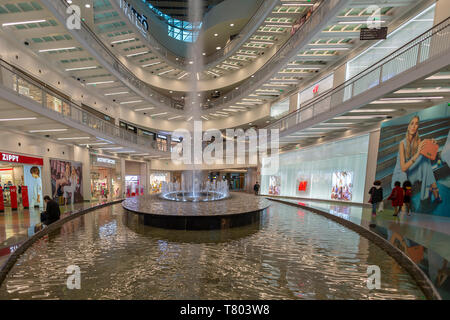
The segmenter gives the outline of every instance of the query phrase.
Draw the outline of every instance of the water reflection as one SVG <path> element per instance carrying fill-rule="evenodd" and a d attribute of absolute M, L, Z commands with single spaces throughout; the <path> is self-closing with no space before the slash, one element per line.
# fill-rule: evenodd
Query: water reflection
<path fill-rule="evenodd" d="M 379 248 L 357 234 L 332 221 L 318 215 L 289 206 L 274 203 L 263 216 L 260 224 L 233 229 L 210 231 L 184 231 L 159 229 L 137 224 L 125 216 L 120 205 L 99 210 L 72 221 L 70 226 L 64 226 L 54 238 L 40 240 L 21 257 L 0 289 L 0 299 L 237 299 L 414 299 L 424 297 L 410 276 L 389 256 Z M 73 263 L 81 268 L 81 290 L 67 290 L 65 269 Z M 369 290 L 366 285 L 368 265 L 378 265 L 382 273 L 382 288 L 378 290 Z"/>

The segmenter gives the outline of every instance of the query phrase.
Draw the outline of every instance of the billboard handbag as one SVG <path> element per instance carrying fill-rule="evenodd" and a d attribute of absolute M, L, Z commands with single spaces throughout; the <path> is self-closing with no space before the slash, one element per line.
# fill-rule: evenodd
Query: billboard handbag
<path fill-rule="evenodd" d="M 424 147 L 421 151 L 420 154 L 431 160 L 435 160 L 439 149 L 439 145 L 435 143 L 431 140 L 429 139 L 425 139 L 424 142 Z"/>

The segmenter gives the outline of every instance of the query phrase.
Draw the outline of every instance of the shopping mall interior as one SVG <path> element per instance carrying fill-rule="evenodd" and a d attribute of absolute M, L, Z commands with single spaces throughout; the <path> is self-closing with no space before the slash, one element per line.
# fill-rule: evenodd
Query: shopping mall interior
<path fill-rule="evenodd" d="M 172 300 L 176 301 L 239 300 L 450 300 L 450 0 L 0 0 L 0 296 L 0 300 Z M 60 217 L 51 223 L 48 218 L 59 206 Z M 228 309 L 242 315 L 244 309 Z M 174 309 L 181 315 L 190 310 Z"/>

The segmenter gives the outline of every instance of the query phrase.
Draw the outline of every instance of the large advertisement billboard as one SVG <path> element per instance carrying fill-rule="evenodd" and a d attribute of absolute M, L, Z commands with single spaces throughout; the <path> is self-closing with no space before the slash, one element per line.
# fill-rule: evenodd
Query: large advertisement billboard
<path fill-rule="evenodd" d="M 379 151 L 377 162 L 376 180 L 381 180 L 384 193 L 384 200 L 388 197 L 397 181 L 403 184 L 406 180 L 412 183 L 412 195 L 411 199 L 412 211 L 450 217 L 450 206 L 449 202 L 450 190 L 450 171 L 449 167 L 450 161 L 450 108 L 447 104 L 443 104 L 425 109 L 390 121 L 384 122 L 381 127 Z"/>
<path fill-rule="evenodd" d="M 83 197 L 82 182 L 82 164 L 77 162 L 50 159 L 51 174 L 52 194 L 53 198 L 57 198 L 64 197 L 64 204 L 71 204 L 84 201 Z"/>
<path fill-rule="evenodd" d="M 32 207 L 38 206 L 42 209 L 44 207 L 43 203 L 44 203 L 43 199 L 42 188 L 42 166 L 24 165 L 23 169 L 24 173 L 24 185 L 28 186 L 28 191 L 29 207 L 34 208 Z"/>

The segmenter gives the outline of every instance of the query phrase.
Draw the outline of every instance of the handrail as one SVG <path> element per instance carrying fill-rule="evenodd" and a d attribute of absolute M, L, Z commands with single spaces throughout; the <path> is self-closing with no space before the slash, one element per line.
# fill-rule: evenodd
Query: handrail
<path fill-rule="evenodd" d="M 203 106 L 203 109 L 210 109 L 228 106 L 238 101 L 243 97 L 249 94 L 264 83 L 273 74 L 273 70 L 281 68 L 291 58 L 293 50 L 298 50 L 297 45 L 306 39 L 311 37 L 310 33 L 315 33 L 318 26 L 321 26 L 326 23 L 324 18 L 337 11 L 336 8 L 343 8 L 350 0 L 328 0 L 321 2 L 311 16 L 278 51 L 274 54 L 264 66 L 236 90 L 232 90 L 220 98 L 210 101 Z M 152 89 L 150 85 L 138 78 L 114 55 L 110 51 L 88 26 L 82 21 L 82 32 L 71 31 L 75 36 L 83 39 L 90 49 L 91 53 L 111 66 L 113 71 L 117 72 L 123 80 L 124 78 L 129 85 L 134 86 L 136 92 L 153 104 L 167 110 L 168 105 L 172 108 L 171 112 L 176 112 L 172 109 L 184 109 L 184 101 L 178 101 L 164 95 L 159 94 L 156 90 Z M 67 5 L 64 0 L 59 1 L 43 0 L 41 1 L 53 12 L 58 14 L 60 22 L 64 16 Z"/>
<path fill-rule="evenodd" d="M 255 74 L 244 83 L 240 85 L 237 90 L 233 90 L 221 97 L 210 102 L 208 109 L 230 106 L 237 102 L 243 97 L 248 95 L 261 86 L 266 82 L 287 63 L 292 59 L 293 55 L 297 54 L 299 47 L 303 46 L 304 42 L 313 37 L 318 30 L 325 26 L 329 16 L 335 14 L 337 10 L 345 6 L 350 1 L 346 0 L 328 0 L 320 2 L 318 6 L 314 6 L 310 8 L 310 17 L 302 24 L 288 40 Z"/>
<path fill-rule="evenodd" d="M 136 77 L 109 49 L 98 37 L 95 32 L 91 30 L 87 23 L 81 19 L 81 30 L 69 30 L 75 37 L 82 39 L 86 44 L 87 42 L 91 54 L 98 59 L 104 61 L 109 65 L 105 68 L 112 73 L 116 73 L 120 75 L 119 78 L 125 79 L 125 83 L 131 87 L 145 99 L 154 105 L 167 110 L 168 106 L 171 108 L 171 112 L 177 113 L 177 110 L 184 109 L 184 102 L 181 102 L 161 94 L 152 88 L 145 82 Z M 61 23 L 65 24 L 66 11 L 69 5 L 65 0 L 56 1 L 54 0 L 42 0 L 43 4 L 56 16 Z"/>
<path fill-rule="evenodd" d="M 242 28 L 237 37 L 228 43 L 220 50 L 215 51 L 214 53 L 204 57 L 202 57 L 204 64 L 200 65 L 199 66 L 203 71 L 227 59 L 235 50 L 233 49 L 240 47 L 251 36 L 261 23 L 261 18 L 265 18 L 277 4 L 280 0 L 262 0 L 258 8 L 243 28 Z M 166 47 L 152 36 L 151 33 L 144 33 L 138 28 L 134 26 L 132 21 L 126 17 L 122 10 L 119 8 L 121 0 L 116 0 L 111 2 L 115 10 L 119 11 L 120 16 L 130 22 L 133 29 L 147 40 L 151 48 L 159 57 L 164 59 L 169 65 L 186 71 L 188 66 L 187 61 L 191 59 L 185 57 L 179 56 Z M 156 14 L 151 11 L 146 14 L 150 14 L 156 18 L 160 18 Z M 198 53 L 199 58 L 202 53 L 202 51 Z"/>
<path fill-rule="evenodd" d="M 450 17 L 449 17 L 399 48 L 390 54 L 376 62 L 365 70 L 332 89 L 307 102 L 304 106 L 284 116 L 271 124 L 267 125 L 266 128 L 278 128 L 282 131 L 291 126 L 310 119 L 319 114 L 315 108 L 321 108 L 320 113 L 327 111 L 340 104 L 402 73 L 429 59 L 433 58 L 446 50 L 450 49 Z M 294 123 L 290 120 L 295 117 Z"/>
<path fill-rule="evenodd" d="M 60 93 L 52 87 L 37 81 L 30 75 L 0 58 L 0 84 L 9 89 L 13 90 L 19 95 L 27 97 L 36 102 L 40 103 L 42 107 L 55 112 L 67 119 L 89 127 L 111 137 L 120 139 L 128 143 L 131 143 L 156 150 L 155 146 L 155 142 L 150 139 L 130 132 L 105 120 L 98 117 L 81 108 L 71 101 L 66 98 L 64 94 Z"/>

